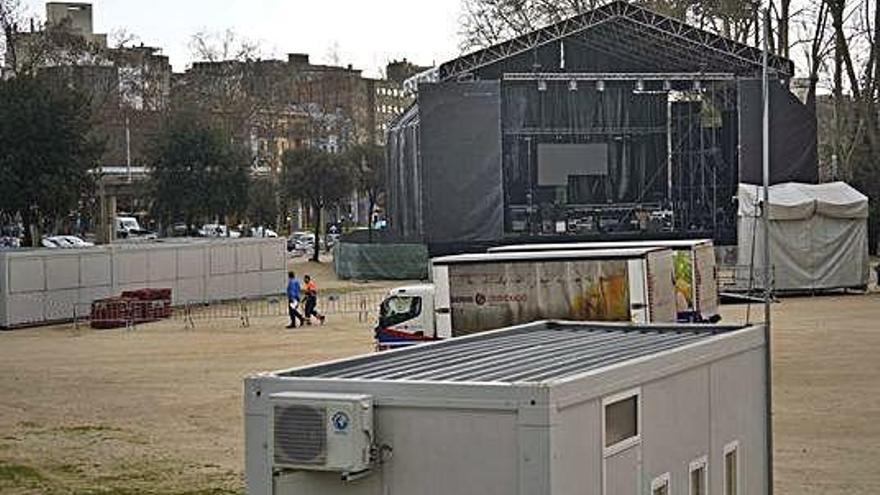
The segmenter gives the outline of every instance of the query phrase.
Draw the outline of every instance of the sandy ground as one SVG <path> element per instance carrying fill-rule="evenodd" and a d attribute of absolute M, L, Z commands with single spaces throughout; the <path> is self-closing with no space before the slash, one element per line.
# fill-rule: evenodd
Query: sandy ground
<path fill-rule="evenodd" d="M 253 316 L 250 328 L 240 328 L 238 320 L 196 320 L 196 329 L 184 329 L 181 319 L 141 326 L 134 330 L 99 331 L 62 326 L 0 333 L 0 493 L 191 494 L 237 493 L 242 490 L 243 440 L 241 393 L 243 377 L 254 372 L 288 367 L 372 351 L 370 322 L 359 322 L 356 314 L 328 316 L 327 325 L 285 331 L 285 317 Z M 868 295 L 786 299 L 775 305 L 775 415 L 778 494 L 880 494 L 880 303 L 880 293 Z M 388 287 L 389 283 L 353 284 L 333 280 L 325 266 L 297 265 L 301 274 L 312 272 L 326 289 L 367 290 Z M 726 321 L 741 319 L 745 307 L 726 307 Z"/>
<path fill-rule="evenodd" d="M 880 494 L 880 292 L 865 295 L 788 298 L 774 305 L 772 315 L 774 370 L 774 427 L 776 492 L 780 494 Z M 745 306 L 725 306 L 726 321 L 744 321 Z M 759 321 L 763 318 L 763 307 L 753 307 Z"/>

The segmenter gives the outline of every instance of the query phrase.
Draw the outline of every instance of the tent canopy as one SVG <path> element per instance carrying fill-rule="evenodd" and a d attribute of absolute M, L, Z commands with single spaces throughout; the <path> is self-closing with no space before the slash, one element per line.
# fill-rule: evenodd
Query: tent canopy
<path fill-rule="evenodd" d="M 769 188 L 770 220 L 802 220 L 817 215 L 831 218 L 850 219 L 868 219 L 868 198 L 857 190 L 842 181 L 822 184 L 785 183 L 774 185 Z M 760 212 L 759 205 L 763 198 L 762 186 L 750 184 L 739 184 L 739 217 L 756 217 Z"/>
<path fill-rule="evenodd" d="M 867 233 L 868 198 L 844 182 L 823 184 L 782 183 L 770 187 L 769 234 L 770 259 L 775 289 L 786 291 L 823 290 L 845 288 L 865 288 L 869 278 L 869 265 Z M 763 266 L 762 257 L 753 255 L 764 250 L 764 236 L 757 233 L 761 230 L 760 222 L 756 215 L 763 195 L 761 185 L 739 184 L 739 209 L 738 248 L 740 265 L 752 265 L 758 268 Z"/>

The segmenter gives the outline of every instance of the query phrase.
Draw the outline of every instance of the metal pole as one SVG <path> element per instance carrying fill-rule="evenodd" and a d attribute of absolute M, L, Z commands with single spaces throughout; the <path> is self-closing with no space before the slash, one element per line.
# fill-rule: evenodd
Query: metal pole
<path fill-rule="evenodd" d="M 770 95 L 769 58 L 770 16 L 769 10 L 765 8 L 764 13 L 763 81 L 763 206 L 762 210 L 763 242 L 764 302 L 765 309 L 764 322 L 765 341 L 766 419 L 767 449 L 767 494 L 772 495 L 774 486 L 773 461 L 772 376 L 771 321 L 770 299 L 771 295 L 770 273 L 769 218 L 770 208 L 769 193 L 770 171 Z"/>
<path fill-rule="evenodd" d="M 132 181 L 131 156 L 131 143 L 130 124 L 130 120 L 128 115 L 126 115 L 125 120 L 126 151 L 126 158 L 127 174 L 128 182 L 131 183 Z"/>
<path fill-rule="evenodd" d="M 673 104 L 670 91 L 667 95 L 667 138 L 666 142 L 667 146 L 667 200 L 671 208 L 673 201 L 673 139 L 672 132 Z"/>

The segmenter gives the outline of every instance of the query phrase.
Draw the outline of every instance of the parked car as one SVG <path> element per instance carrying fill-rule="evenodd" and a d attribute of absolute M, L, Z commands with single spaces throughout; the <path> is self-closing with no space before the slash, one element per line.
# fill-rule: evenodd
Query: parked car
<path fill-rule="evenodd" d="M 120 216 L 116 218 L 116 234 L 118 239 L 136 239 L 151 240 L 157 238 L 157 233 L 144 229 L 143 230 L 135 217 Z"/>
<path fill-rule="evenodd" d="M 21 240 L 19 237 L 11 236 L 2 236 L 0 239 L 0 249 L 13 249 L 21 247 Z"/>
<path fill-rule="evenodd" d="M 94 244 L 83 240 L 77 236 L 69 235 L 59 235 L 55 236 L 49 236 L 45 237 L 41 240 L 41 244 L 45 247 L 54 249 L 61 248 L 82 248 L 94 246 Z"/>
<path fill-rule="evenodd" d="M 288 251 L 307 251 L 314 248 L 315 240 L 315 234 L 308 232 L 301 231 L 299 232 L 294 232 L 288 239 Z"/>
<path fill-rule="evenodd" d="M 198 231 L 198 235 L 202 237 L 218 237 L 241 238 L 241 232 L 234 230 L 230 230 L 226 225 L 218 224 L 205 224 Z"/>
<path fill-rule="evenodd" d="M 278 234 L 274 231 L 270 229 L 265 227 L 260 226 L 251 228 L 251 237 L 268 238 L 277 238 Z"/>
<path fill-rule="evenodd" d="M 192 229 L 184 222 L 177 222 L 172 225 L 169 230 L 169 235 L 175 237 L 185 237 L 189 235 Z"/>
<path fill-rule="evenodd" d="M 84 240 L 79 237 L 71 235 L 61 235 L 59 236 L 54 236 L 55 239 L 60 239 L 65 242 L 71 247 L 80 248 L 91 247 L 95 244 Z"/>

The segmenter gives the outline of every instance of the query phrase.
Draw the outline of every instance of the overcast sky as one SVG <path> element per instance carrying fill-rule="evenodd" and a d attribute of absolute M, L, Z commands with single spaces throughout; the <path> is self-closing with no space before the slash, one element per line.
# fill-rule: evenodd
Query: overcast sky
<path fill-rule="evenodd" d="M 177 71 L 183 71 L 191 61 L 190 38 L 196 32 L 221 32 L 231 28 L 240 36 L 261 43 L 265 54 L 283 57 L 289 52 L 306 52 L 317 62 L 329 62 L 334 48 L 342 65 L 351 64 L 374 76 L 388 60 L 405 58 L 419 65 L 441 63 L 458 55 L 458 40 L 459 0 L 93 0 L 95 32 L 108 34 L 123 28 L 148 45 L 161 47 Z M 45 0 L 21 0 L 28 13 L 43 19 L 45 15 Z"/>

